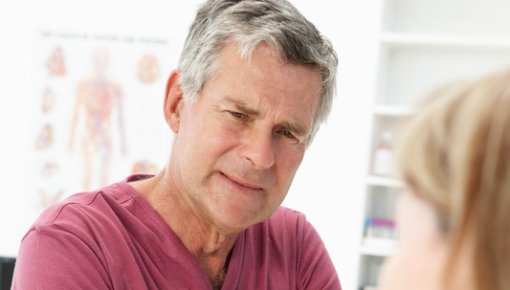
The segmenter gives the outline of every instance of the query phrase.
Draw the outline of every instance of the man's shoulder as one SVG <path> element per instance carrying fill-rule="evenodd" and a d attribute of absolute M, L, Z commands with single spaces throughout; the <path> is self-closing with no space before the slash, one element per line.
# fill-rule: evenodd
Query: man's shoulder
<path fill-rule="evenodd" d="M 307 227 L 309 223 L 308 223 L 304 214 L 296 210 L 281 206 L 276 210 L 270 218 L 263 222 L 254 226 L 253 229 L 255 232 L 260 231 L 266 232 L 272 235 L 295 235 L 305 227 Z"/>
<path fill-rule="evenodd" d="M 267 220 L 270 221 L 295 221 L 301 219 L 305 219 L 305 215 L 301 212 L 287 207 L 281 206 L 273 213 L 273 215 Z"/>
<path fill-rule="evenodd" d="M 122 203 L 131 196 L 124 193 L 120 184 L 116 183 L 94 191 L 81 192 L 73 194 L 62 201 L 51 206 L 44 210 L 34 224 L 33 227 L 39 227 L 61 223 L 65 224 L 71 221 L 84 221 L 91 217 L 98 218 L 102 216 L 107 215 L 106 211 L 115 203 Z"/>

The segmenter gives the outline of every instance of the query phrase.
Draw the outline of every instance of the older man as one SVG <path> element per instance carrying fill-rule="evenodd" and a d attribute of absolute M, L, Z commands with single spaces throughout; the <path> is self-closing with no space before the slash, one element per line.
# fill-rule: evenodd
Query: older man
<path fill-rule="evenodd" d="M 331 44 L 288 2 L 283 0 L 247 1 L 211 0 L 201 6 L 192 25 L 177 69 L 168 78 L 164 107 L 165 120 L 175 136 L 170 158 L 165 169 L 155 176 L 131 176 L 125 181 L 91 192 L 76 195 L 47 210 L 33 226 L 22 242 L 14 279 L 14 289 L 301 289 L 341 289 L 338 277 L 321 239 L 302 214 L 279 206 L 285 197 L 306 150 L 320 124 L 329 112 L 334 93 L 337 59 Z"/>

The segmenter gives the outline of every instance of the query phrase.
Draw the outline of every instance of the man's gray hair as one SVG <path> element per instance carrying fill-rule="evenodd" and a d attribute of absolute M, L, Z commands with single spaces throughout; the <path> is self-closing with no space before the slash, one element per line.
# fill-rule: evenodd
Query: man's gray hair
<path fill-rule="evenodd" d="M 283 60 L 290 64 L 304 65 L 320 72 L 322 77 L 322 94 L 319 109 L 315 116 L 314 126 L 310 141 L 316 133 L 319 126 L 327 117 L 331 110 L 332 102 L 336 87 L 336 71 L 338 62 L 336 54 L 329 40 L 322 36 L 315 26 L 302 15 L 292 4 L 285 0 L 208 0 L 200 7 L 192 24 L 184 45 L 183 51 L 179 61 L 179 67 L 181 74 L 180 82 L 186 99 L 193 100 L 197 98 L 205 82 L 215 74 L 218 68 L 218 61 L 221 50 L 229 41 L 233 40 L 239 45 L 240 55 L 244 57 L 249 57 L 258 44 L 265 43 L 278 50 Z"/>

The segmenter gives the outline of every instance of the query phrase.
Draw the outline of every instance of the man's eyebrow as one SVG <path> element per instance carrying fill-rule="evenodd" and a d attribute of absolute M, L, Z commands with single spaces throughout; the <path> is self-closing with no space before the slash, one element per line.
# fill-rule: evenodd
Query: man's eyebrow
<path fill-rule="evenodd" d="M 240 100 L 237 100 L 233 98 L 227 98 L 222 102 L 225 104 L 229 104 L 234 106 L 236 110 L 238 110 L 242 113 L 252 116 L 257 116 L 261 114 L 258 110 L 251 108 L 244 102 Z M 290 131 L 299 136 L 305 137 L 307 135 L 307 131 L 304 127 L 297 123 L 288 121 L 282 121 L 275 126 L 278 128 L 283 128 Z"/>
<path fill-rule="evenodd" d="M 252 109 L 247 106 L 242 104 L 234 103 L 233 105 L 235 106 L 236 110 L 238 110 L 243 113 L 252 116 L 257 116 L 259 115 L 259 111 Z"/>
<path fill-rule="evenodd" d="M 233 105 L 234 106 L 236 110 L 238 110 L 243 113 L 249 115 L 253 116 L 257 116 L 261 113 L 255 109 L 249 107 L 245 102 L 231 98 L 226 98 L 222 103 L 229 105 Z"/>
<path fill-rule="evenodd" d="M 296 123 L 285 121 L 278 124 L 277 127 L 281 128 L 285 128 L 285 129 L 290 131 L 299 136 L 301 136 L 305 137 L 306 133 L 306 131 L 303 127 Z"/>

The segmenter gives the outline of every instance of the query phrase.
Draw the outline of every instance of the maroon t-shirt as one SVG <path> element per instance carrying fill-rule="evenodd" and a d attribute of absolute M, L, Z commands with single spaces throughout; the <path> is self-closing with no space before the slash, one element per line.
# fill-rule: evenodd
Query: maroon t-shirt
<path fill-rule="evenodd" d="M 113 184 L 98 191 L 77 194 L 48 209 L 41 215 L 22 240 L 13 278 L 13 289 L 198 289 L 213 289 L 208 277 L 177 236 L 159 215 L 127 181 L 137 177 L 133 176 L 126 181 Z M 301 213 L 281 207 L 267 221 L 254 225 L 239 235 L 232 251 L 227 274 L 222 289 L 260 290 L 265 289 L 283 290 L 288 289 L 341 289 L 336 271 L 318 234 Z"/>

